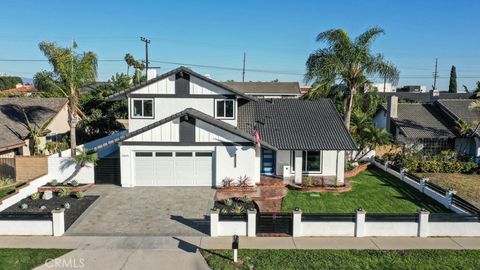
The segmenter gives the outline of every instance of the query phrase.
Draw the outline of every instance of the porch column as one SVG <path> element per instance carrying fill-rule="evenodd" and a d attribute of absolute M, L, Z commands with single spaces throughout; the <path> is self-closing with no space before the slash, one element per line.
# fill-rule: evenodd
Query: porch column
<path fill-rule="evenodd" d="M 254 170 L 255 170 L 254 172 L 253 181 L 257 184 L 261 183 L 260 182 L 261 168 L 261 148 L 259 147 L 255 147 L 255 158 L 254 163 L 255 161 Z"/>
<path fill-rule="evenodd" d="M 345 162 L 345 151 L 337 151 L 336 171 L 336 175 L 339 186 L 344 184 L 344 180 Z"/>
<path fill-rule="evenodd" d="M 302 158 L 302 151 L 295 150 L 294 153 L 295 174 L 295 184 L 301 184 L 302 182 L 302 173 L 303 169 Z"/>

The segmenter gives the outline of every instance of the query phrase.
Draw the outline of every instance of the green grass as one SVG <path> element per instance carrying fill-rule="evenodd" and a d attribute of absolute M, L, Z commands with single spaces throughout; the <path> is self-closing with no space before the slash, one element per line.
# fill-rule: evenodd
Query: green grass
<path fill-rule="evenodd" d="M 377 168 L 371 168 L 348 180 L 352 186 L 352 190 L 344 193 L 335 193 L 331 192 L 315 193 L 317 197 L 313 197 L 311 193 L 290 190 L 282 203 L 282 211 L 289 212 L 298 207 L 305 213 L 353 213 L 356 209 L 360 207 L 371 213 L 416 213 L 420 208 L 424 208 L 432 212 L 451 212 L 434 200 L 391 175 Z"/>
<path fill-rule="evenodd" d="M 346 269 L 350 270 L 359 269 L 440 269 L 444 270 L 455 269 L 478 269 L 480 258 L 480 250 L 417 250 L 395 251 L 363 250 L 248 250 L 239 250 L 239 259 L 243 261 L 243 265 L 239 266 L 235 266 L 231 261 L 232 255 L 232 250 L 201 250 L 202 254 L 205 258 L 208 264 L 213 270 L 220 269 L 270 269 L 274 270 L 283 269 Z"/>
<path fill-rule="evenodd" d="M 71 250 L 57 249 L 0 249 L 0 269 L 32 269 L 40 265 L 44 264 L 47 259 L 53 259 L 58 257 L 69 252 Z"/>
<path fill-rule="evenodd" d="M 4 197 L 9 194 L 15 190 L 15 186 L 9 186 L 11 187 L 1 188 L 0 189 L 0 199 Z"/>

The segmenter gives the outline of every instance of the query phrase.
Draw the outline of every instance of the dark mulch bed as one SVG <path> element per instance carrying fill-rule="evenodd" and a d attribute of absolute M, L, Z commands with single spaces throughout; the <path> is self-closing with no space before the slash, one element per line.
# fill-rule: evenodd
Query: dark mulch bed
<path fill-rule="evenodd" d="M 219 209 L 220 213 L 223 214 L 246 214 L 248 209 L 255 209 L 259 212 L 259 209 L 257 205 L 254 201 L 245 202 L 241 199 L 236 198 L 232 198 L 232 204 L 230 205 L 226 205 L 225 202 L 226 200 L 219 201 L 215 201 L 214 206 L 215 208 Z"/>
<path fill-rule="evenodd" d="M 24 199 L 4 210 L 2 213 L 49 213 L 53 210 L 57 208 L 63 208 L 63 205 L 67 202 L 71 205 L 70 209 L 65 209 L 65 230 L 67 230 L 78 218 L 99 196 L 86 196 L 82 199 L 78 199 L 73 196 L 64 197 L 60 197 L 54 194 L 52 199 L 48 200 L 44 200 L 40 199 L 36 200 L 33 200 L 29 197 Z M 29 207 L 26 209 L 21 209 L 21 204 L 26 203 Z M 39 208 L 43 205 L 47 208 L 43 210 Z"/>

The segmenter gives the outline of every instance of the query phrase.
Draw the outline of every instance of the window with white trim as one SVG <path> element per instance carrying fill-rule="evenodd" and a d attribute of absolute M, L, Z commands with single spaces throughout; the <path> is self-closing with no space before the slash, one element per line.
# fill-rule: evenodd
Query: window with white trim
<path fill-rule="evenodd" d="M 154 112 L 153 103 L 153 99 L 132 99 L 132 103 L 131 114 L 132 118 L 152 118 L 154 117 L 153 110 Z"/>
<path fill-rule="evenodd" d="M 234 110 L 235 112 L 234 105 L 234 100 L 230 99 L 225 99 L 223 100 L 215 100 L 215 114 L 216 118 L 225 119 L 234 119 Z"/>
<path fill-rule="evenodd" d="M 322 151 L 302 151 L 302 172 L 322 173 Z M 291 153 L 291 171 L 294 172 L 295 170 L 295 155 L 293 150 Z"/>

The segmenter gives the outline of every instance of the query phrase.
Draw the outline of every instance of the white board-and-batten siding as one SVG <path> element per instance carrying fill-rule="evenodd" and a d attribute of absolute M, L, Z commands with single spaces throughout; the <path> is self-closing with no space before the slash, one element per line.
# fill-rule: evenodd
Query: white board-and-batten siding
<path fill-rule="evenodd" d="M 125 141 L 132 142 L 179 142 L 179 119 L 174 119 L 174 120 L 146 131 L 128 139 Z M 195 129 L 195 142 L 248 142 L 248 140 L 217 127 L 203 121 L 197 119 Z"/>
<path fill-rule="evenodd" d="M 175 94 L 175 74 L 168 77 L 151 84 L 145 86 L 139 89 L 132 92 L 132 93 L 137 94 Z"/>

